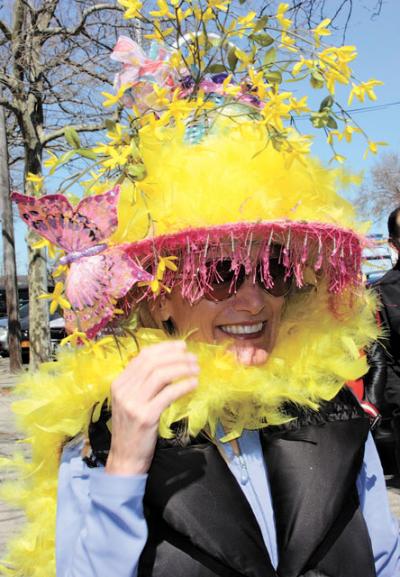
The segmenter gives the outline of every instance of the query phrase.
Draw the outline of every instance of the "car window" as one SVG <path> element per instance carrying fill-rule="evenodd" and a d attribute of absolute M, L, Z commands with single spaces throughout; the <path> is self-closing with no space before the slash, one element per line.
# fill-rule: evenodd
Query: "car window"
<path fill-rule="evenodd" d="M 29 314 L 29 305 L 28 303 L 24 305 L 22 305 L 19 309 L 19 314 L 20 318 L 23 318 L 28 316 Z"/>
<path fill-rule="evenodd" d="M 54 312 L 56 313 L 50 314 L 50 320 L 54 320 L 57 319 L 62 318 L 62 314 L 61 316 L 58 312 Z"/>
<path fill-rule="evenodd" d="M 25 318 L 29 316 L 29 303 L 27 303 L 19 308 L 19 314 L 20 318 Z M 50 314 L 50 320 L 58 319 L 62 316 L 58 311 L 54 312 L 56 313 Z M 49 305 L 50 307 L 50 303 L 48 303 Z"/>

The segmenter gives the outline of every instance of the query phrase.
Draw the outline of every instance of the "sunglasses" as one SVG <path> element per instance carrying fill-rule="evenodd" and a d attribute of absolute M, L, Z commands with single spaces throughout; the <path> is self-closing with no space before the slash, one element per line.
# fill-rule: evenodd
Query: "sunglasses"
<path fill-rule="evenodd" d="M 243 284 L 247 276 L 244 265 L 240 265 L 239 270 L 232 270 L 232 260 L 228 258 L 217 262 L 215 266 L 215 272 L 214 277 L 204 295 L 205 299 L 216 301 L 222 301 L 227 299 L 234 295 L 240 288 Z M 271 280 L 271 286 L 266 286 L 263 271 L 263 267 L 261 263 L 257 263 L 254 280 L 267 293 L 275 297 L 281 297 L 286 295 L 290 290 L 292 283 L 292 276 L 287 274 L 287 270 L 279 260 L 278 258 L 271 258 L 269 261 L 269 276 Z M 211 268 L 211 262 L 207 265 Z"/>

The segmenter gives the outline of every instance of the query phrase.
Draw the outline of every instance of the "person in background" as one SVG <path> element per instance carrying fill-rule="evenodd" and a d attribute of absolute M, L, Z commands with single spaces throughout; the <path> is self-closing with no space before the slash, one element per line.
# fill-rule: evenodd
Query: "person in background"
<path fill-rule="evenodd" d="M 393 268 L 370 287 L 377 292 L 381 306 L 378 315 L 378 321 L 383 331 L 382 338 L 374 343 L 368 351 L 368 361 L 370 365 L 370 370 L 364 378 L 365 392 L 366 399 L 377 407 L 382 416 L 382 420 L 375 430 L 374 434 L 378 447 L 382 448 L 382 458 L 386 447 L 394 442 L 395 459 L 397 466 L 397 473 L 400 473 L 400 257 L 400 205 L 390 213 L 388 220 L 388 237 L 390 246 L 397 255 L 397 259 Z"/>

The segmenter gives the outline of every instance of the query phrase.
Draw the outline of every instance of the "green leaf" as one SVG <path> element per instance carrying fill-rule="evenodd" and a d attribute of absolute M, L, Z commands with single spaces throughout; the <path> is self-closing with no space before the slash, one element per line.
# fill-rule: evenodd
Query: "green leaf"
<path fill-rule="evenodd" d="M 97 157 L 96 153 L 89 149 L 82 149 L 80 148 L 75 150 L 76 153 L 85 158 L 92 160 L 96 160 L 98 158 Z"/>
<path fill-rule="evenodd" d="M 329 128 L 334 129 L 338 129 L 338 125 L 335 119 L 331 116 L 329 116 L 326 123 Z"/>
<path fill-rule="evenodd" d="M 282 75 L 280 71 L 269 71 L 264 74 L 264 77 L 269 83 L 274 84 L 280 84 L 282 81 Z"/>
<path fill-rule="evenodd" d="M 268 66 L 275 62 L 277 54 L 277 52 L 276 48 L 273 47 L 267 51 L 264 56 L 263 63 L 266 66 Z"/>
<path fill-rule="evenodd" d="M 283 132 L 277 131 L 272 131 L 274 132 L 269 131 L 269 136 L 272 144 L 275 150 L 280 151 L 281 151 L 283 143 L 287 141 L 287 137 Z"/>
<path fill-rule="evenodd" d="M 273 43 L 275 39 L 273 37 L 266 33 L 260 33 L 256 34 L 251 34 L 249 37 L 261 46 L 265 47 L 269 46 Z"/>
<path fill-rule="evenodd" d="M 325 109 L 331 109 L 334 103 L 334 100 L 332 96 L 330 95 L 326 96 L 321 102 L 319 109 L 320 113 L 321 112 Z"/>
<path fill-rule="evenodd" d="M 317 71 L 319 70 L 314 69 L 311 73 L 310 82 L 313 88 L 319 89 L 324 87 L 325 83 L 325 81 L 324 77 L 321 72 Z"/>
<path fill-rule="evenodd" d="M 229 50 L 227 57 L 229 67 L 232 72 L 234 72 L 238 61 L 238 57 L 236 55 L 236 49 L 233 45 Z"/>
<path fill-rule="evenodd" d="M 107 130 L 108 131 L 112 131 L 114 130 L 116 125 L 116 121 L 112 120 L 108 118 L 105 121 L 105 126 Z"/>
<path fill-rule="evenodd" d="M 303 80 L 309 76 L 309 71 L 307 71 L 307 72 L 300 76 L 298 76 L 291 78 L 286 79 L 285 82 L 290 83 L 294 83 Z"/>
<path fill-rule="evenodd" d="M 69 201 L 72 205 L 76 205 L 80 202 L 81 198 L 75 194 L 67 192 L 66 195 Z"/>
<path fill-rule="evenodd" d="M 213 47 L 219 47 L 221 44 L 221 39 L 219 36 L 215 37 L 213 36 L 209 36 L 205 33 L 204 45 L 205 44 L 207 44 L 207 49 L 209 50 Z"/>
<path fill-rule="evenodd" d="M 310 118 L 312 125 L 316 128 L 322 128 L 326 126 L 328 121 L 328 117 L 326 113 L 324 112 L 315 112 L 311 113 Z"/>
<path fill-rule="evenodd" d="M 207 72 L 213 74 L 215 74 L 227 72 L 226 68 L 223 64 L 215 63 L 207 67 Z"/>
<path fill-rule="evenodd" d="M 244 3 L 248 0 L 239 0 L 239 4 L 241 5 L 246 4 Z"/>
<path fill-rule="evenodd" d="M 260 18 L 259 18 L 254 27 L 254 33 L 256 33 L 259 31 L 264 29 L 268 22 L 268 16 L 265 16 L 265 15 Z"/>
<path fill-rule="evenodd" d="M 139 149 L 135 141 L 135 140 L 132 139 L 130 143 L 131 153 L 134 157 L 139 156 Z"/>
<path fill-rule="evenodd" d="M 64 135 L 67 142 L 72 148 L 80 148 L 80 138 L 76 130 L 72 127 L 66 127 L 64 130 Z"/>
<path fill-rule="evenodd" d="M 61 164 L 67 163 L 70 160 L 74 157 L 76 153 L 75 150 L 69 150 L 60 157 L 59 162 Z"/>
<path fill-rule="evenodd" d="M 145 166 L 142 164 L 135 164 L 133 165 L 129 165 L 127 171 L 128 174 L 139 180 L 145 177 L 146 171 Z"/>

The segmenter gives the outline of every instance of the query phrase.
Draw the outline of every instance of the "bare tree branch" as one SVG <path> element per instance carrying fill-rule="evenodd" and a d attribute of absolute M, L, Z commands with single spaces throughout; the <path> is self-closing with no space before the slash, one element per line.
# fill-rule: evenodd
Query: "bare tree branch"
<path fill-rule="evenodd" d="M 3 106 L 8 110 L 14 113 L 15 114 L 19 112 L 18 108 L 15 107 L 11 101 L 5 98 L 0 98 L 0 106 Z M 0 83 L 1 85 L 1 81 L 0 79 Z"/>
<path fill-rule="evenodd" d="M 98 132 L 104 129 L 106 125 L 105 122 L 94 124 L 73 124 L 68 126 L 74 129 L 78 132 Z M 41 138 L 41 142 L 44 147 L 48 145 L 48 143 L 60 138 L 64 136 L 65 131 L 65 127 L 64 127 L 45 135 Z"/>
<path fill-rule="evenodd" d="M 12 93 L 16 93 L 19 89 L 20 88 L 19 84 L 15 78 L 13 76 L 0 72 L 0 83 L 5 87 L 9 89 Z"/>
<path fill-rule="evenodd" d="M 48 28 L 40 32 L 50 36 L 61 34 L 65 37 L 70 36 L 76 36 L 82 32 L 90 15 L 100 11 L 109 10 L 117 11 L 123 13 L 123 8 L 117 5 L 113 5 L 106 3 L 101 3 L 93 6 L 89 8 L 83 12 L 82 17 L 79 23 L 73 28 L 67 29 L 61 26 L 58 27 Z"/>
<path fill-rule="evenodd" d="M 3 20 L 0 20 L 0 31 L 4 34 L 5 38 L 7 41 L 11 41 L 12 36 L 12 32 Z"/>
<path fill-rule="evenodd" d="M 379 161 L 374 165 L 366 182 L 361 188 L 357 199 L 357 203 L 362 214 L 369 218 L 372 216 L 377 221 L 392 211 L 395 207 L 400 205 L 400 155 L 393 153 L 388 153 L 383 155 Z"/>

